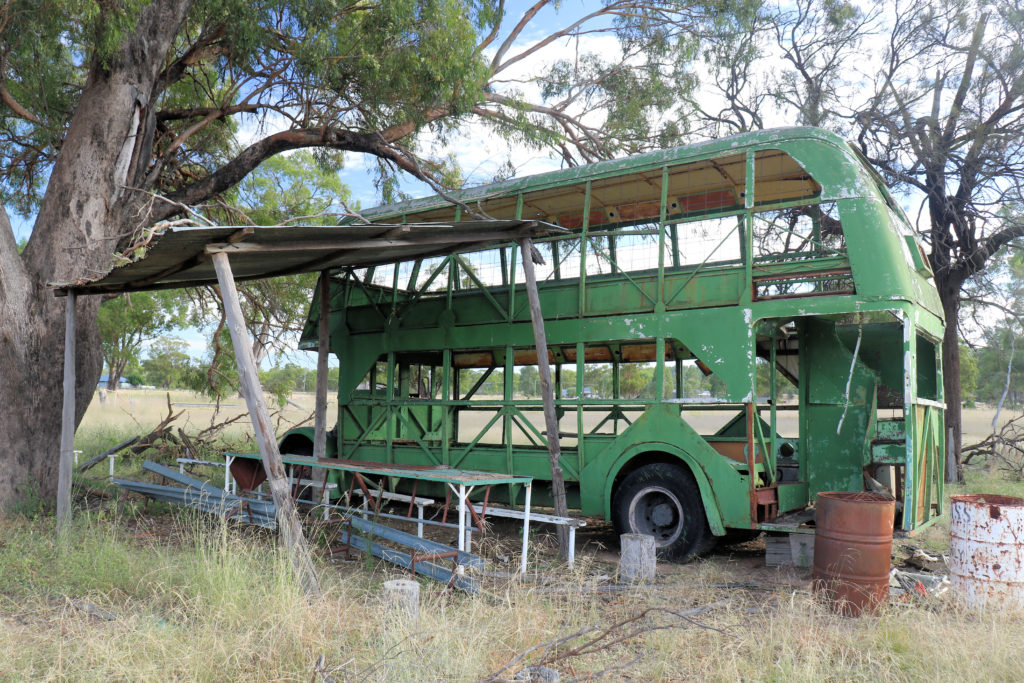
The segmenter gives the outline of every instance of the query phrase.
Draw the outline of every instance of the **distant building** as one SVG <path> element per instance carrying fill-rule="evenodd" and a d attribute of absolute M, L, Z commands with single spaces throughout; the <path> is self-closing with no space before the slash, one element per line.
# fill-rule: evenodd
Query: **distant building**
<path fill-rule="evenodd" d="M 104 374 L 100 377 L 97 388 L 103 390 L 107 389 L 107 385 L 109 380 L 109 374 Z M 120 377 L 118 383 L 118 389 L 128 389 L 135 387 L 123 377 Z"/>

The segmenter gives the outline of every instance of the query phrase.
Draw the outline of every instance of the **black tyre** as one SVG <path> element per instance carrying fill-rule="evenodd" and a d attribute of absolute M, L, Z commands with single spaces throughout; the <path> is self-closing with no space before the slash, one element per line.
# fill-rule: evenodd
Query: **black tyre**
<path fill-rule="evenodd" d="M 642 466 L 625 477 L 615 490 L 612 502 L 612 520 L 618 533 L 636 533 L 654 536 L 658 555 L 662 559 L 685 562 L 707 551 L 714 545 L 715 539 L 708 525 L 698 486 L 690 472 L 683 466 L 665 463 L 654 463 Z"/>

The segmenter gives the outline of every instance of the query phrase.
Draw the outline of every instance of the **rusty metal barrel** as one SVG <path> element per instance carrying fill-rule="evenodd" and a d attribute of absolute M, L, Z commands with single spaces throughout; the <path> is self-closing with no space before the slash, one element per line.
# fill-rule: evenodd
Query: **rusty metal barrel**
<path fill-rule="evenodd" d="M 991 608 L 1024 609 L 1024 498 L 985 494 L 951 496 L 950 547 L 951 588 L 964 604 L 972 608 Z"/>
<path fill-rule="evenodd" d="M 813 567 L 813 590 L 836 612 L 849 616 L 859 616 L 862 612 L 873 610 L 887 601 L 895 505 L 894 499 L 888 496 L 865 492 L 823 492 L 818 494 Z"/>

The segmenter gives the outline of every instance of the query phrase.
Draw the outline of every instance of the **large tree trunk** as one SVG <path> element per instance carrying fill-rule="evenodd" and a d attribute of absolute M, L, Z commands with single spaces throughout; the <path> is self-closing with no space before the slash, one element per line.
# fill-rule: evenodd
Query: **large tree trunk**
<path fill-rule="evenodd" d="M 18 504 L 33 505 L 39 501 L 51 503 L 56 497 L 61 421 L 64 333 L 64 302 L 55 298 L 42 281 L 34 280 L 27 298 L 4 306 L 4 335 L 0 343 L 0 397 L 4 401 L 0 416 L 0 507 L 9 508 Z M 76 425 L 85 412 L 102 369 L 96 322 L 97 301 L 87 298 L 79 300 L 78 310 L 76 374 L 80 378 L 76 392 Z M 20 324 L 15 324 L 11 314 L 21 316 Z"/>
<path fill-rule="evenodd" d="M 952 483 L 963 483 L 963 472 L 961 461 L 962 435 L 962 417 L 961 413 L 962 395 L 960 380 L 960 350 L 958 328 L 958 316 L 960 304 L 960 283 L 937 281 L 938 289 L 943 308 L 946 328 L 942 343 L 944 397 L 946 405 L 946 435 L 952 430 L 953 448 L 947 448 L 946 481 Z M 955 481 L 948 475 L 952 472 L 956 472 Z"/>
<path fill-rule="evenodd" d="M 0 396 L 0 508 L 11 506 L 34 490 L 45 500 L 55 499 L 60 437 L 64 307 L 46 284 L 106 272 L 111 262 L 111 251 L 126 241 L 133 226 L 125 205 L 134 200 L 126 189 L 133 148 L 171 44 L 190 4 L 190 0 L 164 0 L 141 9 L 137 24 L 126 36 L 120 51 L 92 65 L 51 174 L 34 228 L 24 252 L 19 254 L 5 214 L 0 219 Z M 82 419 L 103 368 L 96 320 L 99 298 L 85 296 L 78 301 L 76 424 Z"/>

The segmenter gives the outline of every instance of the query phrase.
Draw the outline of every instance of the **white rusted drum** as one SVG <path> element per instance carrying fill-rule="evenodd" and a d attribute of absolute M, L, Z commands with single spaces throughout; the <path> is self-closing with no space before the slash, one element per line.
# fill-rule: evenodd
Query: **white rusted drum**
<path fill-rule="evenodd" d="M 952 496 L 950 532 L 951 536 L 950 563 L 952 589 L 968 607 L 1024 609 L 1024 498 L 984 494 Z"/>

